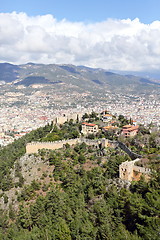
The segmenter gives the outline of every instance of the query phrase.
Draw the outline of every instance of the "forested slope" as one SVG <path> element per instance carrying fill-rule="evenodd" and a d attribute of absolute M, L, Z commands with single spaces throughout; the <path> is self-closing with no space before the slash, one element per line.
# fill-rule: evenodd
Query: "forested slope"
<path fill-rule="evenodd" d="M 53 168 L 52 172 L 44 172 L 40 179 L 35 181 L 28 185 L 21 181 L 17 189 L 21 188 L 21 192 L 17 192 L 18 205 L 18 209 L 14 209 L 14 205 L 10 204 L 9 209 L 1 210 L 0 223 L 0 239 L 9 240 L 35 240 L 40 239 L 45 240 L 58 239 L 62 240 L 67 239 L 97 240 L 106 239 L 112 240 L 134 239 L 158 240 L 160 233 L 160 175 L 158 170 L 160 149 L 155 143 L 153 135 L 149 135 L 150 142 L 145 145 L 144 150 L 140 148 L 142 140 L 144 143 L 144 136 L 143 134 L 126 141 L 131 148 L 144 154 L 152 159 L 152 164 L 156 163 L 150 180 L 146 183 L 143 178 L 138 182 L 129 183 L 118 179 L 119 174 L 118 169 L 120 163 L 129 159 L 127 155 L 119 149 L 106 149 L 105 153 L 93 146 L 88 146 L 84 143 L 73 146 L 66 144 L 63 149 L 48 151 L 50 150 L 41 150 L 38 154 L 34 154 L 34 158 L 40 158 L 42 162 Z M 0 150 L 1 161 L 0 159 L 1 187 L 4 193 L 10 188 L 13 183 L 10 177 L 10 168 L 13 167 L 15 161 L 23 155 L 25 151 L 25 143 L 32 141 L 57 140 L 67 138 L 78 137 L 80 125 L 70 122 L 59 128 L 48 125 L 44 128 L 40 128 L 12 144 Z"/>

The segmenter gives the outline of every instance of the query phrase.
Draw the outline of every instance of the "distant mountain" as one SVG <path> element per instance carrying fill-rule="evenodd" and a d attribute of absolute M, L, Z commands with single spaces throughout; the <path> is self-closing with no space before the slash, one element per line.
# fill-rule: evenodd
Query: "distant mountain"
<path fill-rule="evenodd" d="M 42 76 L 30 76 L 23 79 L 24 80 L 15 83 L 15 85 L 20 85 L 29 86 L 35 84 L 52 84 L 61 83 L 61 81 L 52 82 L 44 77 Z"/>
<path fill-rule="evenodd" d="M 0 81 L 11 82 L 17 79 L 18 79 L 19 75 L 18 77 L 18 72 L 20 68 L 16 65 L 14 65 L 7 63 L 0 63 Z"/>
<path fill-rule="evenodd" d="M 0 63 L 0 81 L 4 81 L 7 83 L 12 83 L 15 85 L 24 85 L 28 87 L 34 84 L 52 84 L 63 83 L 67 88 L 75 87 L 82 91 L 83 89 L 87 90 L 91 92 L 99 92 L 111 91 L 125 93 L 135 93 L 149 92 L 153 90 L 157 91 L 160 87 L 160 83 L 156 82 L 151 79 L 140 76 L 140 77 L 129 74 L 128 75 L 124 75 L 117 73 L 110 72 L 103 69 L 95 68 L 91 68 L 83 66 L 76 66 L 68 64 L 59 65 L 53 64 L 47 64 L 49 65 L 42 64 L 38 64 L 30 63 L 22 65 L 14 65 L 7 63 Z"/>
<path fill-rule="evenodd" d="M 123 75 L 130 76 L 128 75 L 136 76 L 148 79 L 151 79 L 155 82 L 159 82 L 160 84 L 160 71 L 148 72 L 144 72 L 128 71 L 114 71 L 113 69 L 113 72 Z"/>
<path fill-rule="evenodd" d="M 151 84 L 160 85 L 160 83 L 151 81 L 151 80 L 143 78 L 142 78 L 139 80 L 143 83 Z"/>

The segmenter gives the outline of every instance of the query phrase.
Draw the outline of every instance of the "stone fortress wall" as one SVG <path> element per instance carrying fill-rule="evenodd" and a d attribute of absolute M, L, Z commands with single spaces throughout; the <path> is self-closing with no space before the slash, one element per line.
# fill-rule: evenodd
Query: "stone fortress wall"
<path fill-rule="evenodd" d="M 58 149 L 63 148 L 65 144 L 66 144 L 74 145 L 78 143 L 83 143 L 83 142 L 87 144 L 88 145 L 93 145 L 99 147 L 99 146 L 104 147 L 108 147 L 109 145 L 109 141 L 106 139 L 90 140 L 91 139 L 81 138 L 78 138 L 74 139 L 70 139 L 58 141 L 50 142 L 32 142 L 27 144 L 26 147 L 26 153 L 29 154 L 34 153 L 38 153 L 38 150 L 41 149 L 47 149 L 54 150 Z"/>
<path fill-rule="evenodd" d="M 75 122 L 78 121 L 76 120 L 81 121 L 82 119 L 83 113 L 73 113 L 71 114 L 67 114 L 69 115 L 64 114 L 61 116 L 57 116 L 57 117 L 53 119 L 53 124 L 57 124 L 59 125 L 63 124 L 68 121 L 72 119 L 74 123 Z"/>
<path fill-rule="evenodd" d="M 112 142 L 115 144 L 111 144 L 113 143 L 107 139 L 103 138 L 102 139 L 92 140 L 84 138 L 78 138 L 74 139 L 70 139 L 58 141 L 50 142 L 32 142 L 27 144 L 26 147 L 26 153 L 29 154 L 38 153 L 38 150 L 43 149 L 47 149 L 54 150 L 58 149 L 63 148 L 65 144 L 75 145 L 75 144 L 79 143 L 79 144 L 84 142 L 85 143 L 88 145 L 94 146 L 98 148 L 101 147 L 101 148 L 112 147 L 116 147 L 116 142 Z M 139 181 L 141 177 L 141 175 L 144 175 L 145 179 L 148 179 L 151 172 L 152 171 L 148 168 L 142 167 L 135 165 L 136 162 L 140 161 L 140 158 L 138 158 L 132 161 L 126 161 L 122 163 L 119 167 L 119 178 L 123 180 L 132 181 Z"/>
<path fill-rule="evenodd" d="M 138 154 L 133 152 L 123 143 L 119 141 L 117 141 L 117 146 L 119 147 L 128 154 L 131 159 L 134 160 L 138 158 L 142 158 L 142 156 Z"/>
<path fill-rule="evenodd" d="M 148 168 L 142 167 L 135 165 L 135 163 L 140 161 L 140 159 L 138 158 L 132 161 L 126 161 L 122 163 L 119 167 L 119 177 L 124 180 L 133 181 L 139 181 L 141 177 L 141 175 L 144 175 L 145 179 L 148 179 L 151 172 L 152 171 Z"/>

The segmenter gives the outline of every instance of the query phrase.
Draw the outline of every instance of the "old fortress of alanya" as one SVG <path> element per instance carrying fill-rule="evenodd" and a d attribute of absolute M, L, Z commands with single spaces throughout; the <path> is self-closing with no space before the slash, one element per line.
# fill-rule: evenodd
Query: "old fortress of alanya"
<path fill-rule="evenodd" d="M 75 139 L 71 139 L 58 141 L 52 142 L 36 142 L 28 143 L 26 146 L 26 154 L 38 153 L 38 150 L 43 149 L 47 149 L 54 150 L 62 148 L 67 144 L 74 145 L 78 143 L 86 143 L 87 145 L 91 145 L 97 147 L 105 148 L 114 146 L 117 144 L 113 143 L 107 139 L 103 138 L 103 139 L 92 140 L 84 138 L 77 138 Z M 119 167 L 119 178 L 124 180 L 133 181 L 139 181 L 141 177 L 141 175 L 144 175 L 145 179 L 148 179 L 150 174 L 151 170 L 148 168 L 143 167 L 142 162 L 143 161 L 139 158 L 136 159 L 132 161 L 126 161 L 122 163 Z M 137 162 L 138 163 L 141 163 L 142 166 L 138 166 Z"/>
<path fill-rule="evenodd" d="M 98 147 L 100 145 L 104 148 L 109 146 L 109 141 L 106 139 L 102 139 L 92 140 L 84 138 L 77 138 L 73 139 L 63 140 L 51 142 L 36 142 L 28 143 L 26 146 L 26 152 L 27 154 L 38 153 L 38 150 L 41 149 L 47 149 L 54 150 L 59 149 L 64 147 L 64 145 L 68 143 L 68 144 L 73 145 L 80 143 L 86 143 L 88 145 L 93 145 Z"/>
<path fill-rule="evenodd" d="M 136 159 L 132 161 L 126 161 L 122 163 L 119 167 L 119 178 L 124 179 L 122 180 L 135 181 L 139 181 L 142 175 L 144 176 L 146 180 L 149 178 L 151 171 L 152 170 L 146 167 L 135 165 L 142 162 L 142 160 L 138 158 L 139 159 Z"/>

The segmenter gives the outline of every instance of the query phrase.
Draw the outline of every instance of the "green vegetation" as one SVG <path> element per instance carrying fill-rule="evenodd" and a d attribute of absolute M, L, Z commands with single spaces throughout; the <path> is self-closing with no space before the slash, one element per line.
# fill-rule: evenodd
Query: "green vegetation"
<path fill-rule="evenodd" d="M 74 124 L 72 120 L 69 120 L 71 121 L 65 123 L 58 128 L 55 124 L 52 130 L 48 135 L 43 138 L 42 137 L 42 141 L 56 141 L 64 139 L 71 139 L 79 137 L 79 129 L 80 125 L 75 123 Z"/>
<path fill-rule="evenodd" d="M 9 225 L 9 216 L 1 215 L 0 222 L 2 239 L 23 239 L 27 240 L 30 239 L 127 239 L 158 239 L 159 233 L 160 197 L 159 193 L 160 189 L 159 180 L 160 176 L 158 172 L 149 182 L 146 182 L 142 179 L 138 182 L 131 184 L 130 189 L 123 188 L 122 186 L 117 187 L 111 182 L 111 177 L 116 177 L 118 170 L 114 163 L 124 161 L 126 156 L 121 155 L 121 161 L 115 154 L 114 158 L 115 151 L 111 150 L 108 154 L 112 160 L 108 160 L 105 164 L 93 166 L 90 170 L 85 170 L 83 162 L 79 161 L 79 156 L 83 155 L 87 159 L 94 154 L 95 158 L 94 162 L 98 163 L 98 156 L 95 157 L 96 150 L 92 148 L 92 153 L 89 153 L 89 148 L 84 143 L 73 148 L 68 146 L 66 149 L 46 152 L 44 156 L 48 160 L 50 164 L 54 164 L 53 176 L 57 182 L 48 184 L 50 186 L 43 186 L 43 190 L 47 194 L 36 198 L 36 191 L 40 189 L 42 185 L 37 182 L 33 181 L 30 186 L 24 188 L 24 189 L 19 197 L 20 205 L 19 211 L 17 215 L 10 208 L 10 216 L 14 216 L 14 221 Z M 64 162 L 66 150 L 70 153 Z M 75 166 L 75 160 L 70 157 L 75 154 L 77 161 Z M 120 156 L 120 152 L 117 154 Z M 35 199 L 35 201 L 30 200 Z"/>
<path fill-rule="evenodd" d="M 160 159 L 160 131 L 150 132 L 149 129 L 145 128 L 142 126 L 140 126 L 140 129 L 138 133 L 135 137 L 129 138 L 121 139 L 131 150 L 140 154 L 145 158 L 148 158 L 150 161 L 151 168 L 155 168 L 158 170 L 160 166 L 159 167 Z"/>
<path fill-rule="evenodd" d="M 33 141 L 38 141 L 42 139 L 46 134 L 50 132 L 52 128 L 52 124 L 50 125 L 46 125 L 43 129 L 42 127 L 36 130 L 35 130 L 21 138 L 17 140 L 13 143 L 8 145 L 8 146 L 1 148 L 0 149 L 0 188 L 4 191 L 6 191 L 13 187 L 12 180 L 10 176 L 10 168 L 12 168 L 15 161 L 24 155 L 26 143 Z M 19 178 L 20 184 L 20 186 L 23 181 L 22 178 L 18 172 L 19 171 L 17 168 L 17 173 Z"/>
<path fill-rule="evenodd" d="M 89 114 L 87 113 L 85 113 L 82 117 L 83 120 L 87 120 L 87 122 L 91 122 L 89 123 L 94 122 L 99 120 L 99 115 L 98 117 L 99 114 L 93 111 Z"/>
<path fill-rule="evenodd" d="M 41 168 L 37 167 L 37 172 L 42 174 L 38 181 L 33 180 L 30 185 L 26 185 L 23 178 L 20 165 L 15 161 L 25 153 L 25 143 L 33 141 L 52 141 L 77 137 L 79 136 L 79 125 L 70 121 L 59 127 L 50 125 L 36 130 L 27 135 L 4 148 L 0 149 L 0 177 L 2 193 L 1 198 L 6 206 L 9 206 L 4 210 L 0 209 L 0 239 L 5 240 L 65 240 L 131 240 L 158 240 L 160 232 L 160 180 L 159 165 L 160 161 L 159 132 L 149 133 L 143 127 L 138 135 L 133 138 L 123 139 L 123 142 L 134 151 L 141 154 L 150 160 L 150 165 L 154 170 L 150 179 L 147 183 L 143 178 L 138 182 L 132 182 L 128 187 L 122 182 L 117 182 L 119 174 L 119 165 L 130 158 L 119 149 L 108 148 L 104 149 L 93 146 L 89 146 L 83 143 L 71 146 L 67 143 L 62 149 L 54 150 L 50 150 L 42 149 L 33 157 L 39 159 L 49 167 L 52 168 L 52 172 L 46 172 Z M 14 186 L 10 173 L 14 163 L 15 169 L 15 175 L 19 180 L 17 187 L 21 187 L 21 191 L 16 192 L 18 199 L 17 206 L 18 210 L 15 212 L 15 206 L 9 203 L 9 199 L 6 191 Z M 125 121 L 123 117 L 120 120 Z"/>

